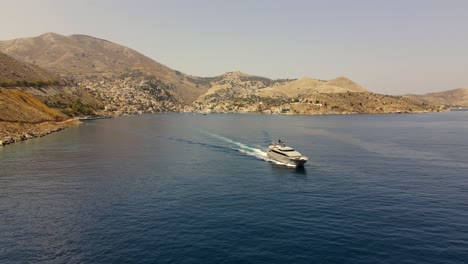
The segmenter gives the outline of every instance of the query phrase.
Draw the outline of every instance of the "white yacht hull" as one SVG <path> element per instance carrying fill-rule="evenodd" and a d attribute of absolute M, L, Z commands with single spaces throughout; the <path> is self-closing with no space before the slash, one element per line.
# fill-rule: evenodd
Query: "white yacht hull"
<path fill-rule="evenodd" d="M 304 166 L 308 159 L 305 157 L 304 156 L 300 157 L 291 157 L 285 156 L 281 154 L 275 152 L 271 150 L 270 149 L 267 153 L 267 157 L 271 159 L 285 164 L 294 166 L 299 167 Z"/>

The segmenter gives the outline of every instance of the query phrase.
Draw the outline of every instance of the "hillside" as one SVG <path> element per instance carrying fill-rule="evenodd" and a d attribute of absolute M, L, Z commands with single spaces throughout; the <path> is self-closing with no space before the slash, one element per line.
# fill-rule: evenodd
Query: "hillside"
<path fill-rule="evenodd" d="M 240 72 L 229 72 L 220 76 L 205 78 L 203 78 L 204 84 L 210 87 L 206 92 L 197 99 L 197 101 L 203 100 L 205 98 L 215 95 L 221 97 L 239 96 L 252 94 L 256 94 L 262 89 L 281 83 L 281 81 L 276 81 L 263 77 L 255 76 L 247 74 Z M 283 81 L 289 81 L 288 79 Z"/>
<path fill-rule="evenodd" d="M 290 104 L 291 113 L 308 114 L 373 114 L 396 113 L 416 113 L 434 111 L 438 111 L 437 107 L 432 107 L 424 104 L 416 102 L 410 99 L 399 96 L 393 96 L 371 93 L 348 92 L 344 93 L 319 93 L 307 97 L 299 101 L 300 102 Z"/>
<path fill-rule="evenodd" d="M 69 120 L 66 115 L 45 105 L 43 102 L 48 100 L 52 97 L 45 96 L 43 101 L 39 100 L 40 96 L 33 95 L 36 93 L 43 93 L 47 90 L 54 89 L 62 96 L 67 95 L 66 88 L 60 78 L 39 67 L 23 62 L 14 59 L 0 52 L 0 83 L 9 88 L 0 88 L 0 146 L 34 137 L 42 136 L 69 126 L 78 124 L 79 122 L 75 120 Z M 78 98 L 73 96 L 73 101 Z"/>
<path fill-rule="evenodd" d="M 229 72 L 223 75 L 204 79 L 208 83 L 210 87 L 205 94 L 199 97 L 197 101 L 201 101 L 214 95 L 218 97 L 223 97 L 242 96 L 254 94 L 259 96 L 268 97 L 283 96 L 293 98 L 303 95 L 311 94 L 320 92 L 321 93 L 360 92 L 367 92 L 367 91 L 347 78 L 341 77 L 330 81 L 326 81 L 309 78 L 293 79 L 284 79 L 274 80 L 263 77 L 250 75 L 240 72 Z"/>
<path fill-rule="evenodd" d="M 458 89 L 451 90 L 440 92 L 430 93 L 422 95 L 413 95 L 415 94 L 408 95 L 404 95 L 418 101 L 420 101 L 429 104 L 441 106 L 456 107 L 468 107 L 468 88 L 460 88 Z"/>
<path fill-rule="evenodd" d="M 292 98 L 317 93 L 334 93 L 357 92 L 369 92 L 352 81 L 344 77 L 340 77 L 335 79 L 327 81 L 314 79 L 310 78 L 303 78 L 289 82 L 278 83 L 271 87 L 265 89 L 261 91 L 260 96 L 284 96 Z"/>
<path fill-rule="evenodd" d="M 137 70 L 145 73 L 158 79 L 171 89 L 168 91 L 177 99 L 182 102 L 189 103 L 196 99 L 200 95 L 208 88 L 195 84 L 196 77 L 191 77 L 182 73 L 171 69 L 127 47 L 116 44 L 109 41 L 84 35 L 78 35 L 64 36 L 53 33 L 48 33 L 37 37 L 16 39 L 7 41 L 0 41 L 0 50 L 16 59 L 34 64 L 52 72 L 61 74 L 63 76 L 80 80 L 84 79 L 88 76 L 111 77 L 115 75 Z"/>
<path fill-rule="evenodd" d="M 45 105 L 28 93 L 17 89 L 12 89 L 0 88 L 0 146 L 3 145 L 28 139 L 34 137 L 43 136 L 50 133 L 73 125 L 77 125 L 79 122 L 75 120 L 68 120 L 64 114 L 51 109 Z"/>
<path fill-rule="evenodd" d="M 263 77 L 250 75 L 240 72 L 229 72 L 223 75 L 204 79 L 209 83 L 210 89 L 196 100 L 199 102 L 208 99 L 214 96 L 227 98 L 235 96 L 257 95 L 263 97 L 278 97 L 282 96 L 292 98 L 301 97 L 317 93 L 333 93 L 356 92 L 369 92 L 352 81 L 344 77 L 340 77 L 336 79 L 328 81 L 314 79 L 310 78 L 273 80 Z"/>
<path fill-rule="evenodd" d="M 94 115 L 96 110 L 103 109 L 104 105 L 95 96 L 85 89 L 72 84 L 68 84 L 59 76 L 51 73 L 39 67 L 13 58 L 5 54 L 0 52 L 0 87 L 6 87 L 18 89 L 25 91 L 31 94 L 49 107 L 57 109 L 71 116 L 88 115 Z M 16 110 L 20 111 L 24 110 L 20 104 Z M 5 117 L 7 113 L 0 112 Z"/>
<path fill-rule="evenodd" d="M 21 90 L 0 88 L 0 121 L 28 123 L 38 123 L 48 121 L 62 121 L 66 119 L 66 116 L 57 111 L 51 109 L 30 94 Z"/>
<path fill-rule="evenodd" d="M 0 53 L 0 87 L 23 86 L 36 86 L 57 85 L 61 83 L 60 79 L 56 76 L 34 65 L 17 60 L 1 52 Z"/>
<path fill-rule="evenodd" d="M 434 107 L 419 103 L 407 98 L 375 94 L 371 93 L 354 82 L 344 77 L 340 77 L 329 81 L 309 78 L 272 80 L 264 77 L 254 76 L 239 72 L 230 72 L 220 76 L 204 79 L 212 87 L 194 102 L 195 111 L 210 112 L 247 112 L 270 113 L 313 114 L 339 114 L 362 113 L 402 113 L 436 111 Z"/>
<path fill-rule="evenodd" d="M 380 113 L 433 111 L 432 107 L 404 98 L 373 94 L 346 77 L 340 77 L 330 80 L 322 80 L 310 78 L 273 80 L 240 72 L 231 72 L 215 77 L 197 77 L 187 75 L 169 68 L 129 48 L 105 40 L 83 35 L 63 36 L 52 32 L 33 38 L 25 38 L 7 41 L 0 41 L 0 50 L 15 58 L 35 64 L 60 75 L 67 79 L 67 83 L 77 86 L 69 89 L 48 89 L 29 91 L 49 106 L 60 109 L 69 115 L 84 114 L 94 111 L 104 115 L 116 116 L 132 114 L 183 111 L 252 112 L 273 113 L 302 113 L 306 114 L 327 113 Z"/>

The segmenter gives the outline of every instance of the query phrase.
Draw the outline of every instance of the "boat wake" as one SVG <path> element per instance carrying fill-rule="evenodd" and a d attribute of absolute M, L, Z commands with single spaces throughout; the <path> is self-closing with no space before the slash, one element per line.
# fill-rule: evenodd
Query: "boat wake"
<path fill-rule="evenodd" d="M 210 133 L 207 132 L 206 134 L 218 139 L 219 139 L 227 143 L 229 143 L 231 149 L 235 150 L 246 155 L 254 157 L 260 160 L 268 161 L 279 165 L 282 165 L 290 167 L 296 167 L 293 165 L 287 164 L 279 162 L 275 160 L 268 158 L 267 153 L 267 152 L 259 148 L 256 148 L 243 143 L 239 142 L 233 140 L 216 134 Z"/>

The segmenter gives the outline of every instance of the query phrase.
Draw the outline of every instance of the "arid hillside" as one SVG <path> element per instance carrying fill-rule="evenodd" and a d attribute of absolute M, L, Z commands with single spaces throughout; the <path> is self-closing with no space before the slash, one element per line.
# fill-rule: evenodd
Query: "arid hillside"
<path fill-rule="evenodd" d="M 303 114 L 318 114 L 322 113 L 333 114 L 374 114 L 397 113 L 416 113 L 438 111 L 438 108 L 423 103 L 417 102 L 409 98 L 405 98 L 400 96 L 392 96 L 372 93 L 348 92 L 344 93 L 319 93 L 306 97 L 299 102 L 290 104 L 291 112 Z"/>
<path fill-rule="evenodd" d="M 418 101 L 424 102 L 429 104 L 441 106 L 456 107 L 468 107 L 468 88 L 461 88 L 457 89 L 440 92 L 430 93 L 422 95 L 406 95 L 406 96 Z"/>
<path fill-rule="evenodd" d="M 310 78 L 303 78 L 289 82 L 277 83 L 275 85 L 262 90 L 261 89 L 260 96 L 285 96 L 293 98 L 301 96 L 305 96 L 316 93 L 334 93 L 357 92 L 369 92 L 354 82 L 344 77 L 340 77 L 335 79 L 327 81 L 323 80 L 319 80 Z"/>
<path fill-rule="evenodd" d="M 24 140 L 31 138 L 45 135 L 55 131 L 63 129 L 67 127 L 79 124 L 79 121 L 69 119 L 63 114 L 57 111 L 51 109 L 45 105 L 28 93 L 20 90 L 14 89 L 0 88 L 0 146 Z"/>
<path fill-rule="evenodd" d="M 41 68 L 34 65 L 17 60 L 1 52 L 0 53 L 0 87 L 25 86 L 36 86 L 57 85 L 61 83 L 60 78 Z"/>
<path fill-rule="evenodd" d="M 26 92 L 16 89 L 12 89 L 0 88 L 0 121 L 27 123 L 38 123 L 48 121 L 62 121 L 66 119 L 66 116 L 57 111 L 51 109 L 30 94 Z"/>
<path fill-rule="evenodd" d="M 59 75 L 50 73 L 50 72 L 39 67 L 13 58 L 5 54 L 0 52 L 0 87 L 4 87 L 13 88 L 28 92 L 43 103 L 50 107 L 58 110 L 70 116 L 90 115 L 94 115 L 96 110 L 104 109 L 103 103 L 87 90 L 72 83 L 67 84 Z M 22 111 L 25 105 L 19 105 L 14 111 Z M 1 116 L 6 116 L 10 113 L 0 112 Z M 3 96 L 7 95 L 4 92 Z"/>
<path fill-rule="evenodd" d="M 77 125 L 80 121 L 69 119 L 69 117 L 60 111 L 54 110 L 43 103 L 51 98 L 47 93 L 43 101 L 39 100 L 41 96 L 33 95 L 40 93 L 46 93 L 47 90 L 56 89 L 61 96 L 67 94 L 60 78 L 36 66 L 16 60 L 0 52 L 0 84 L 4 84 L 5 88 L 0 88 L 0 146 L 11 143 L 45 135 L 72 125 Z M 77 100 L 76 95 L 72 100 Z"/>
<path fill-rule="evenodd" d="M 328 81 L 309 78 L 272 80 L 264 77 L 254 76 L 239 72 L 230 72 L 220 76 L 204 79 L 211 88 L 194 102 L 194 107 L 197 111 L 208 112 L 246 112 L 269 113 L 310 114 L 339 114 L 362 113 L 405 113 L 437 111 L 435 107 L 406 98 L 395 96 L 390 96 L 371 93 L 356 83 L 345 77 L 341 77 Z"/>
<path fill-rule="evenodd" d="M 171 69 L 141 54 L 134 50 L 121 45 L 116 44 L 109 41 L 84 35 L 78 35 L 64 36 L 53 33 L 47 33 L 37 37 L 16 39 L 5 41 L 0 41 L 0 50 L 16 59 L 24 61 L 41 67 L 52 72 L 61 74 L 63 77 L 82 79 L 87 76 L 100 76 L 104 78 L 136 70 L 141 71 L 157 78 L 171 88 L 170 92 L 182 102 L 190 103 L 206 91 L 207 87 L 199 86 L 193 81 L 199 79 Z"/>
<path fill-rule="evenodd" d="M 274 80 L 263 77 L 250 75 L 240 72 L 229 72 L 220 76 L 208 78 L 204 78 L 210 88 L 205 94 L 199 97 L 197 101 L 202 101 L 213 96 L 220 97 L 226 96 L 229 97 L 235 96 L 256 95 L 264 97 L 280 97 L 282 96 L 292 98 L 302 97 L 318 93 L 332 93 L 355 92 L 369 92 L 352 81 L 344 77 L 340 77 L 330 81 L 320 80 L 310 78 L 292 79 L 284 79 Z"/>
<path fill-rule="evenodd" d="M 55 33 L 48 33 L 37 37 L 0 41 L 0 50 L 17 59 L 37 65 L 62 76 L 71 87 L 60 89 L 53 88 L 26 90 L 48 105 L 72 116 L 96 112 L 105 115 L 114 116 L 161 112 L 190 111 L 285 113 L 317 114 L 324 113 L 390 113 L 436 111 L 428 102 L 411 100 L 407 98 L 373 94 L 348 78 L 340 77 L 330 80 L 323 80 L 306 77 L 298 79 L 273 79 L 236 72 L 230 72 L 216 77 L 200 77 L 190 76 L 167 67 L 129 48 L 101 39 L 84 35 L 63 36 Z"/>

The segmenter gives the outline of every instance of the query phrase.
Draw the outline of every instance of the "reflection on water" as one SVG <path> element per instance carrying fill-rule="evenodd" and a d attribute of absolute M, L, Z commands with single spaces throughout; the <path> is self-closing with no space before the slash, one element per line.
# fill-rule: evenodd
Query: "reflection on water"
<path fill-rule="evenodd" d="M 294 171 L 296 172 L 294 173 L 306 175 L 307 173 L 307 169 L 306 171 L 305 167 L 296 167 Z"/>

